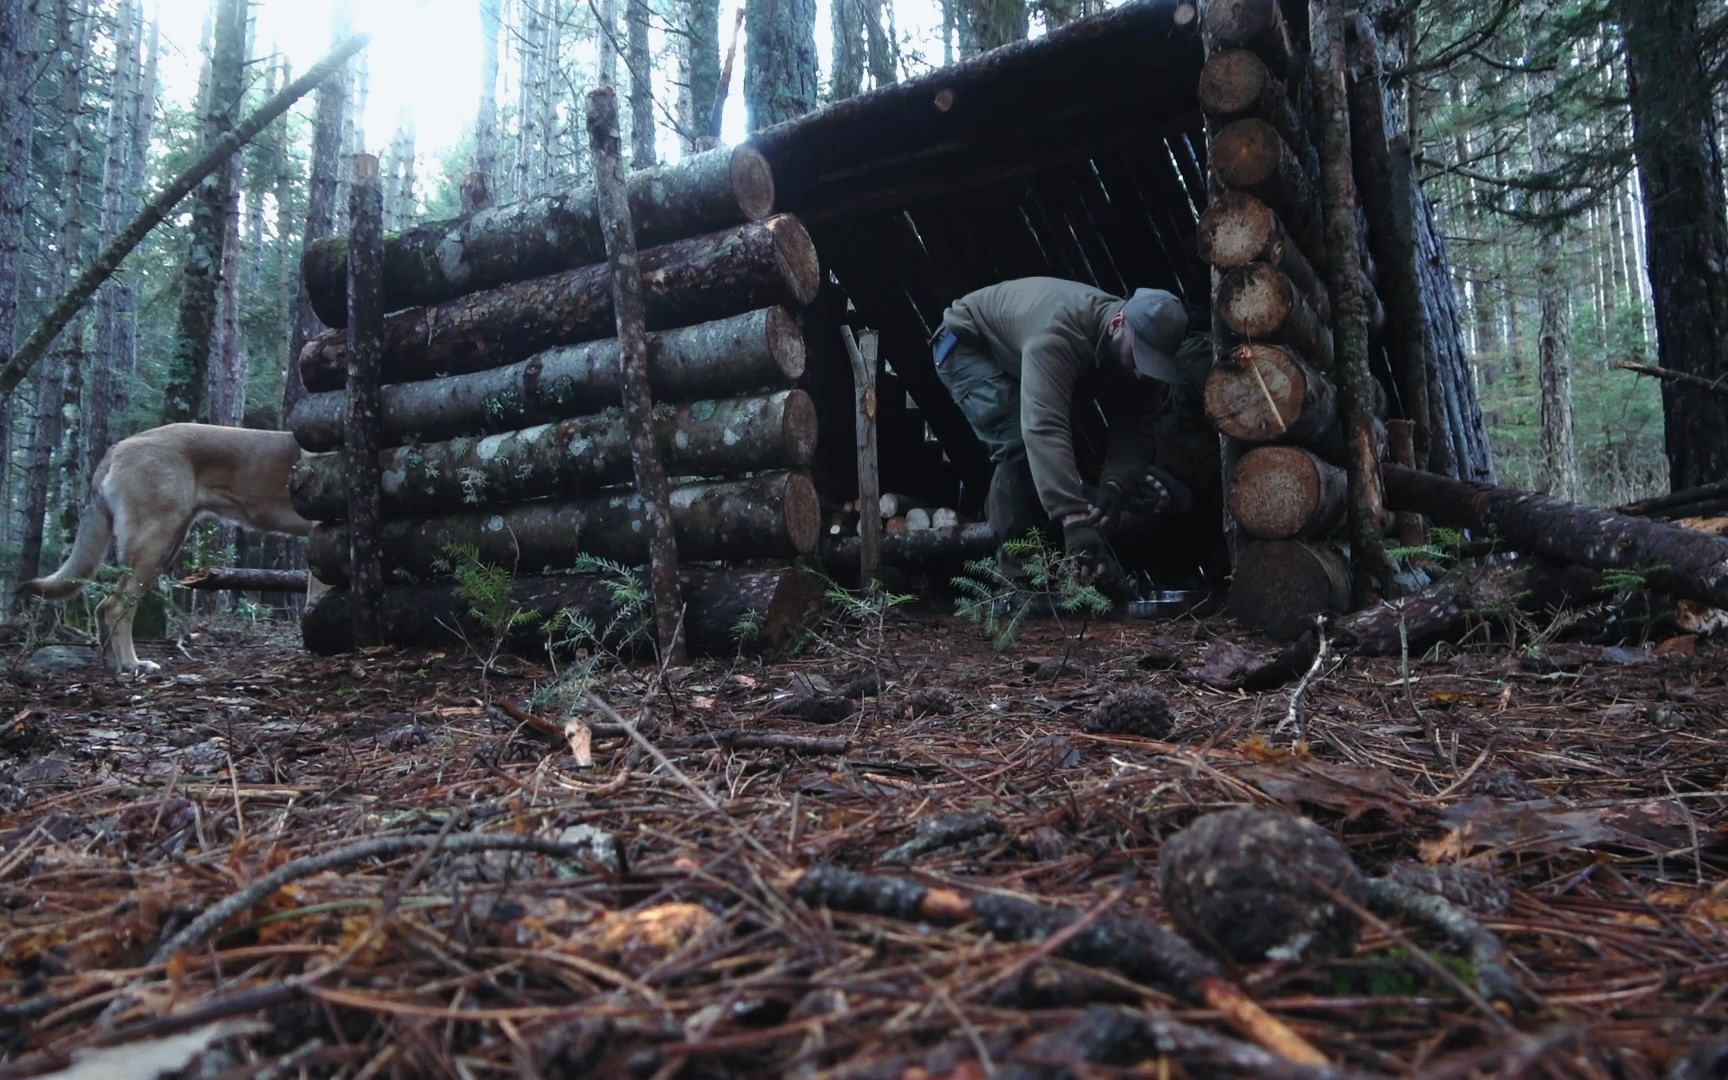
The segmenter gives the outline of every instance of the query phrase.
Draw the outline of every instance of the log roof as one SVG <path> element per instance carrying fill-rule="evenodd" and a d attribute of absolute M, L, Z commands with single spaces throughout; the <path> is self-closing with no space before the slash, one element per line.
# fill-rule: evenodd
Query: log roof
<path fill-rule="evenodd" d="M 1121 296 L 1138 287 L 1165 288 L 1203 308 L 1209 293 L 1209 271 L 1195 244 L 1198 217 L 1205 204 L 1205 142 L 1196 92 L 1203 56 L 1192 5 L 1173 0 L 1134 0 L 1109 12 L 826 108 L 759 133 L 751 140 L 774 167 L 778 209 L 795 212 L 811 227 L 824 267 L 854 309 L 852 323 L 878 329 L 886 367 L 881 419 L 884 488 L 924 490 L 941 499 L 956 480 L 967 482 L 967 503 L 976 508 L 990 469 L 982 449 L 936 379 L 927 343 L 949 301 L 970 290 L 1008 278 L 1045 274 L 1083 281 Z M 906 411 L 896 380 L 917 404 Z M 926 424 L 943 453 L 925 442 Z"/>

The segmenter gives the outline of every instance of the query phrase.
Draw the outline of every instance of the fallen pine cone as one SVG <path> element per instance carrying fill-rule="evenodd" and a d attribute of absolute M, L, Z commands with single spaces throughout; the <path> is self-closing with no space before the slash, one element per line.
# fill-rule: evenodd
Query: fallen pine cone
<path fill-rule="evenodd" d="M 1135 688 L 1114 694 L 1102 701 L 1088 716 L 1082 729 L 1088 733 L 1134 735 L 1154 739 L 1165 739 L 1174 727 L 1174 714 L 1165 695 L 1149 688 Z"/>

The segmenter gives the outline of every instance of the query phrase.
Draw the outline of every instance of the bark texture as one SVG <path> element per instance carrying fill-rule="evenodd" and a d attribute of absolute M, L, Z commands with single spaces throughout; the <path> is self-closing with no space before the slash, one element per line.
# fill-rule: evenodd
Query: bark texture
<path fill-rule="evenodd" d="M 434 516 L 387 519 L 381 530 L 381 555 L 388 580 L 447 576 L 450 545 L 473 545 L 484 562 L 528 573 L 571 568 L 581 554 L 641 565 L 648 558 L 648 538 L 640 496 L 622 489 L 584 498 L 536 502 Z M 789 558 L 813 551 L 819 528 L 819 508 L 813 485 L 805 474 L 777 472 L 742 480 L 694 482 L 673 488 L 670 500 L 676 543 L 687 561 Z M 321 581 L 337 584 L 348 582 L 346 525 L 323 524 L 315 527 L 308 546 L 308 564 Z"/>
<path fill-rule="evenodd" d="M 480 211 L 467 217 L 423 225 L 386 239 L 384 305 L 391 310 L 441 303 L 474 291 L 606 261 L 607 257 L 592 183 L 568 191 L 529 198 Z M 665 244 L 763 218 L 774 208 L 774 177 L 763 156 L 747 146 L 710 150 L 674 164 L 632 174 L 626 183 L 639 245 Z M 309 243 L 301 267 L 316 313 L 329 326 L 342 326 L 346 251 L 340 238 Z"/>
<path fill-rule="evenodd" d="M 348 76 L 344 67 L 334 74 L 317 92 L 306 207 L 302 244 L 305 249 L 332 235 L 334 229 L 339 162 L 342 152 L 341 140 L 348 95 Z M 299 372 L 298 358 L 306 345 L 326 328 L 316 312 L 304 274 L 296 274 L 298 282 L 284 382 L 282 417 L 288 417 L 307 390 Z M 346 298 L 337 306 L 346 319 Z M 338 288 L 346 289 L 346 270 Z"/>
<path fill-rule="evenodd" d="M 468 437 L 386 450 L 378 458 L 386 514 L 430 513 L 467 503 L 509 504 L 547 496 L 569 497 L 633 479 L 628 431 L 621 411 L 616 407 L 599 414 L 480 438 Z M 725 476 L 808 466 L 815 453 L 816 411 L 807 392 L 791 390 L 762 396 L 656 406 L 654 420 L 656 444 L 669 474 L 680 477 Z M 347 484 L 342 455 L 320 454 L 305 458 L 294 470 L 290 491 L 296 510 L 311 521 L 332 521 L 347 517 Z"/>
<path fill-rule="evenodd" d="M 349 205 L 347 404 L 343 460 L 348 527 L 347 556 L 353 595 L 352 632 L 355 646 L 364 647 L 382 642 L 382 575 L 379 540 L 383 519 L 379 454 L 380 377 L 384 316 L 381 304 L 382 266 L 382 195 L 377 158 L 362 154 L 355 158 Z"/>
<path fill-rule="evenodd" d="M 764 129 L 814 110 L 818 102 L 818 68 L 815 35 L 816 7 L 814 0 L 745 0 L 746 38 L 744 88 L 750 131 Z"/>
<path fill-rule="evenodd" d="M 398 313 L 386 320 L 385 380 L 406 381 L 498 367 L 556 346 L 611 337 L 615 332 L 611 274 L 605 265 L 584 267 L 464 296 L 447 304 Z M 808 233 L 794 217 L 783 216 L 643 251 L 640 260 L 648 325 L 654 329 L 695 324 L 777 304 L 803 307 L 814 298 L 820 279 L 816 251 Z M 309 390 L 324 390 L 339 387 L 345 365 L 341 335 L 329 332 L 307 345 L 300 358 L 301 375 Z"/>
<path fill-rule="evenodd" d="M 622 386 L 616 339 L 551 349 L 512 365 L 474 373 L 385 386 L 382 395 L 382 437 L 384 446 L 505 432 L 599 411 L 621 400 Z M 691 401 L 793 385 L 804 373 L 805 351 L 795 318 L 784 308 L 775 307 L 650 335 L 649 375 L 656 400 Z M 346 397 L 340 390 L 306 395 L 287 422 L 304 449 L 315 452 L 337 449 L 341 442 Z"/>
<path fill-rule="evenodd" d="M 750 570 L 686 570 L 679 587 L 687 600 L 685 634 L 692 652 L 712 655 L 783 646 L 820 609 L 822 588 L 818 579 L 799 569 Z M 384 593 L 384 637 L 389 643 L 402 646 L 458 642 L 458 631 L 471 640 L 483 640 L 486 630 L 451 583 L 389 586 Z M 521 622 L 510 630 L 511 644 L 535 652 L 546 646 L 545 622 L 566 610 L 578 611 L 603 628 L 619 614 L 619 603 L 609 580 L 595 575 L 520 576 L 511 587 L 511 603 L 540 619 Z M 308 650 L 324 656 L 351 649 L 346 628 L 352 612 L 352 596 L 343 588 L 324 592 L 307 610 L 302 626 L 303 639 Z"/>
<path fill-rule="evenodd" d="M 1660 366 L 1714 380 L 1728 376 L 1728 211 L 1725 207 L 1722 156 L 1700 28 L 1700 0 L 1621 0 L 1618 7 L 1624 34 L 1636 153 L 1643 194 L 1651 297 L 1655 315 Z M 1676 491 L 1728 477 L 1728 399 L 1669 384 L 1663 388 L 1665 435 L 1671 485 Z"/>

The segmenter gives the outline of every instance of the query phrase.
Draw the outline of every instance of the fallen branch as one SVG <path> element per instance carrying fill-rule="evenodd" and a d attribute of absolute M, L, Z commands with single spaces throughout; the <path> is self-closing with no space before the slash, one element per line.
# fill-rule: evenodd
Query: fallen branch
<path fill-rule="evenodd" d="M 976 813 L 947 814 L 919 821 L 912 839 L 884 853 L 880 860 L 884 863 L 909 863 L 926 854 L 963 843 L 982 836 L 1000 834 L 1004 831 L 1002 824 L 993 814 Z"/>
<path fill-rule="evenodd" d="M 389 858 L 435 846 L 451 854 L 491 850 L 516 850 L 567 858 L 580 858 L 587 845 L 558 842 L 538 837 L 497 834 L 464 834 L 446 837 L 425 835 L 378 837 L 286 863 L 208 909 L 153 952 L 147 966 L 161 965 L 180 952 L 200 944 L 231 918 L 262 901 L 286 884 L 328 871 L 375 858 Z"/>
<path fill-rule="evenodd" d="M 1298 741 L 1305 737 L 1305 726 L 1302 709 L 1302 697 L 1327 658 L 1329 646 L 1324 616 L 1318 616 L 1314 619 L 1317 638 L 1313 661 L 1292 692 L 1286 717 L 1278 726 L 1277 731 L 1281 732 L 1289 728 L 1294 728 Z"/>
<path fill-rule="evenodd" d="M 361 34 L 347 40 L 213 144 L 142 208 L 133 221 L 120 232 L 60 297 L 21 346 L 0 368 L 0 401 L 9 398 L 37 360 L 94 293 L 118 268 L 127 255 L 206 177 L 301 98 L 327 78 L 370 41 L 370 34 Z"/>
<path fill-rule="evenodd" d="M 1692 515 L 1680 512 L 1696 506 L 1716 504 L 1728 499 L 1728 480 L 1685 489 L 1624 504 L 1616 508 L 1616 512 L 1631 516 L 1674 517 Z"/>
<path fill-rule="evenodd" d="M 1292 1029 L 1268 1013 L 1224 977 L 1220 968 L 1181 937 L 1147 920 L 1101 917 L 1056 949 L 1056 955 L 1082 964 L 1114 970 L 1134 979 L 1166 987 L 1188 999 L 1215 1008 L 1229 1025 L 1257 1044 L 1289 1062 L 1325 1067 L 1327 1058 Z M 969 897 L 948 889 L 928 887 L 899 878 L 859 873 L 827 864 L 800 873 L 791 886 L 794 895 L 807 904 L 844 911 L 951 925 L 971 921 L 1000 941 L 1044 940 L 1058 933 L 1082 916 L 1070 910 L 1039 905 L 1022 899 L 987 893 Z"/>
<path fill-rule="evenodd" d="M 195 590 L 216 591 L 304 592 L 308 586 L 308 572 L 303 570 L 278 570 L 236 567 L 206 567 L 192 573 L 176 582 L 177 587 Z"/>
<path fill-rule="evenodd" d="M 1422 924 L 1438 932 L 1464 952 L 1475 977 L 1475 985 L 1488 999 L 1501 1001 L 1523 1010 L 1534 1009 L 1537 1003 L 1531 994 L 1521 988 L 1505 964 L 1505 954 L 1499 939 L 1465 910 L 1434 891 L 1412 887 L 1391 878 L 1369 878 L 1369 907 L 1378 914 L 1400 916 Z"/>
<path fill-rule="evenodd" d="M 1710 392 L 1728 394 L 1728 385 L 1723 378 L 1711 379 L 1680 371 L 1628 361 L 1620 361 L 1615 365 L 1619 369 L 1657 378 L 1683 385 L 1700 388 Z"/>

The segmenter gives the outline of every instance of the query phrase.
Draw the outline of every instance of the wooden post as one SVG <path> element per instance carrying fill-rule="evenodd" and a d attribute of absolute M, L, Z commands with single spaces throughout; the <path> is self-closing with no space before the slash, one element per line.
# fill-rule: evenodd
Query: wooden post
<path fill-rule="evenodd" d="M 384 314 L 382 304 L 382 199 L 378 161 L 374 155 L 358 154 L 354 159 L 349 211 L 347 398 L 344 450 L 348 497 L 350 579 L 353 584 L 352 632 L 356 648 L 381 642 L 383 585 L 378 543 L 381 522 L 380 421 L 380 377 Z"/>
<path fill-rule="evenodd" d="M 842 326 L 841 331 L 854 375 L 855 418 L 857 445 L 857 503 L 868 511 L 879 505 L 881 495 L 878 454 L 876 378 L 879 337 L 874 330 L 866 330 L 855 340 L 850 327 Z M 881 554 L 882 519 L 878 512 L 861 512 L 859 524 L 860 585 L 867 589 L 876 576 Z"/>
<path fill-rule="evenodd" d="M 649 577 L 654 597 L 657 635 L 662 657 L 670 664 L 683 664 L 686 652 L 682 631 L 682 606 L 668 482 L 658 451 L 653 420 L 646 325 L 641 278 L 621 162 L 616 94 L 610 86 L 602 86 L 587 95 L 586 122 L 593 158 L 596 193 L 610 272 L 621 364 L 622 394 L 636 484 L 649 533 Z"/>
<path fill-rule="evenodd" d="M 1353 172 L 1352 138 L 1344 69 L 1344 6 L 1340 0 L 1313 0 L 1313 82 L 1320 129 L 1324 217 L 1336 319 L 1335 350 L 1345 434 L 1350 503 L 1348 535 L 1351 549 L 1352 601 L 1362 607 L 1384 596 L 1395 576 L 1383 542 L 1384 497 L 1375 431 L 1373 375 L 1369 367 L 1369 304 L 1357 223 L 1359 204 Z"/>
<path fill-rule="evenodd" d="M 1407 419 L 1392 419 L 1387 421 L 1388 449 L 1395 464 L 1415 470 L 1417 459 L 1415 422 Z M 1421 514 L 1407 510 L 1398 510 L 1395 514 L 1395 530 L 1400 546 L 1411 548 L 1421 547 L 1426 541 L 1426 527 Z"/>

